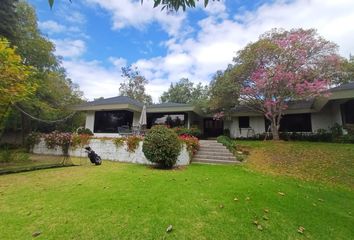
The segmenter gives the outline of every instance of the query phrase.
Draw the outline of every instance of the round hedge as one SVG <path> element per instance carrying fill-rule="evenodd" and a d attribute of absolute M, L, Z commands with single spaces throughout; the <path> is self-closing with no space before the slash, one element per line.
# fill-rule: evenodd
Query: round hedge
<path fill-rule="evenodd" d="M 153 126 L 145 137 L 143 144 L 143 151 L 147 159 L 152 162 L 157 164 L 162 167 L 169 168 L 173 167 L 176 162 L 178 157 L 181 150 L 181 144 L 176 133 L 172 130 L 164 126 Z"/>

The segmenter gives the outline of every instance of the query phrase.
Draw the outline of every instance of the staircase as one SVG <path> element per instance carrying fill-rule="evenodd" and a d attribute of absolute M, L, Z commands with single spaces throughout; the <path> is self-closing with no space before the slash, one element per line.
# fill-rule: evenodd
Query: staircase
<path fill-rule="evenodd" d="M 220 143 L 219 143 L 215 140 L 201 140 L 199 141 L 200 145 L 200 149 L 199 150 L 194 157 L 192 162 L 195 163 L 217 164 L 235 164 L 240 163 L 240 162 L 236 160 L 235 156 L 224 146 Z"/>

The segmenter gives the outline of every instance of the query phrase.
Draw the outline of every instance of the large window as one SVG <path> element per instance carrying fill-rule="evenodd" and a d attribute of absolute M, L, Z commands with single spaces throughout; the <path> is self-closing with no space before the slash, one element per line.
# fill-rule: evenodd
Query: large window
<path fill-rule="evenodd" d="M 341 109 L 343 122 L 345 124 L 354 124 L 354 100 L 351 100 L 341 105 Z"/>
<path fill-rule="evenodd" d="M 250 126 L 250 118 L 247 116 L 242 116 L 244 117 L 240 117 L 238 118 L 239 122 L 239 128 L 249 128 Z"/>
<path fill-rule="evenodd" d="M 312 132 L 311 116 L 310 112 L 305 114 L 290 114 L 282 116 L 282 118 L 280 122 L 280 127 L 279 131 L 282 132 Z M 265 123 L 266 129 L 264 130 L 270 130 L 269 125 L 270 127 L 270 121 L 267 119 L 265 119 Z"/>
<path fill-rule="evenodd" d="M 147 127 L 150 128 L 154 125 L 169 125 L 167 126 L 174 127 L 185 126 L 185 125 L 187 121 L 187 114 L 185 113 L 150 113 L 148 114 L 147 115 Z"/>
<path fill-rule="evenodd" d="M 99 111 L 95 112 L 94 132 L 97 133 L 117 133 L 118 131 L 118 127 L 124 126 L 128 126 L 131 127 L 133 120 L 133 112 L 128 111 L 124 110 L 120 110 L 118 111 Z"/>

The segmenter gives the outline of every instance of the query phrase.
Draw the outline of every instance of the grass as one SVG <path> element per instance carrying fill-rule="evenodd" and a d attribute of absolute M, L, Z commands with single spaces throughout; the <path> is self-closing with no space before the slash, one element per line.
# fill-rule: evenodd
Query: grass
<path fill-rule="evenodd" d="M 346 188 L 302 181 L 293 178 L 263 174 L 247 166 L 225 166 L 192 164 L 186 168 L 169 171 L 154 169 L 140 165 L 104 161 L 103 165 L 96 167 L 88 164 L 76 167 L 45 170 L 0 176 L 0 239 L 31 239 L 34 232 L 39 231 L 38 239 L 190 239 L 340 239 L 354 239 L 354 192 Z M 174 230 L 170 233 L 164 232 L 171 223 Z M 297 232 L 300 225 L 306 229 L 303 234 Z M 254 222 L 263 227 L 261 231 Z"/>
<path fill-rule="evenodd" d="M 327 184 L 346 187 L 354 190 L 354 144 L 348 144 L 326 143 L 302 142 L 288 142 L 282 141 L 278 142 L 268 141 L 235 141 L 240 148 L 249 148 L 251 154 L 247 158 L 247 166 L 252 169 L 271 174 L 276 175 L 290 176 L 299 179 L 307 181 L 315 181 Z"/>

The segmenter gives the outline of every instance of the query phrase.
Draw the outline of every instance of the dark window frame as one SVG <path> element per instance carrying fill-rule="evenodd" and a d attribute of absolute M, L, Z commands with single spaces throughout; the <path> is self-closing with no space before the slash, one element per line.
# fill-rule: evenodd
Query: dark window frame
<path fill-rule="evenodd" d="M 126 110 L 111 110 L 109 111 L 96 111 L 95 113 L 94 124 L 94 133 L 118 133 L 118 127 L 125 126 L 131 127 L 133 122 L 134 113 L 130 111 Z"/>
<path fill-rule="evenodd" d="M 250 128 L 250 117 L 248 116 L 242 116 L 238 117 L 238 124 L 240 129 L 243 128 Z"/>
<path fill-rule="evenodd" d="M 350 100 L 342 104 L 341 105 L 340 107 L 341 111 L 343 125 L 350 124 L 354 124 L 354 100 Z"/>
<path fill-rule="evenodd" d="M 280 127 L 279 132 L 312 132 L 312 122 L 311 117 L 312 119 L 311 113 L 303 113 L 299 114 L 289 114 L 283 115 L 281 120 L 280 123 Z M 265 119 L 265 130 L 267 133 L 268 129 L 270 132 L 270 122 L 267 118 L 263 118 Z"/>

